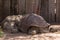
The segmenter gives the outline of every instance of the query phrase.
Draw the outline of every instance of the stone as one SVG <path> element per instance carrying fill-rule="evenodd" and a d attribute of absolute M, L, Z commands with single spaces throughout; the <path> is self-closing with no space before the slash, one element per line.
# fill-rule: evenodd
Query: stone
<path fill-rule="evenodd" d="M 3 22 L 2 21 L 2 26 L 3 30 L 8 32 L 11 33 L 17 33 L 18 31 L 18 26 L 16 25 L 18 21 L 19 23 L 22 17 L 22 15 L 13 15 L 11 16 L 7 16 Z"/>
<path fill-rule="evenodd" d="M 51 25 L 49 28 L 50 32 L 55 32 L 60 31 L 60 25 Z"/>

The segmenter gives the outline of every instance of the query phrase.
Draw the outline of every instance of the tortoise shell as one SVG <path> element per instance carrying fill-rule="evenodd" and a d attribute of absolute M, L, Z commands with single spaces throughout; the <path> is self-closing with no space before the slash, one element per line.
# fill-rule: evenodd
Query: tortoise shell
<path fill-rule="evenodd" d="M 39 15 L 35 14 L 31 13 L 33 14 L 28 14 L 23 17 L 21 21 L 21 24 L 19 28 L 22 32 L 27 33 L 29 29 L 32 29 L 30 28 L 34 29 L 32 27 L 35 27 L 36 29 L 36 27 L 40 30 L 42 31 L 41 28 L 45 28 L 43 30 L 49 26 L 50 24 L 45 21 L 44 18 Z"/>

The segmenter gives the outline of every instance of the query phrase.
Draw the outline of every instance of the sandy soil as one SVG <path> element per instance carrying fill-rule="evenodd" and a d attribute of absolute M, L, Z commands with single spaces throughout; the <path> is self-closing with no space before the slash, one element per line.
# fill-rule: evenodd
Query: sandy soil
<path fill-rule="evenodd" d="M 60 34 L 52 33 L 47 33 L 34 35 L 29 35 L 21 33 L 13 34 L 6 33 L 3 38 L 0 38 L 0 40 L 60 40 Z"/>

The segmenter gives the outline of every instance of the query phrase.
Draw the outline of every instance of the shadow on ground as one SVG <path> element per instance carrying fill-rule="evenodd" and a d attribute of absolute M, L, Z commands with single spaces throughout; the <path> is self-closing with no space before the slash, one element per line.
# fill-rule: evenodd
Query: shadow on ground
<path fill-rule="evenodd" d="M 33 35 L 29 35 L 21 33 L 13 34 L 5 33 L 5 36 L 0 40 L 60 40 L 60 34 L 52 33 L 46 33 Z"/>

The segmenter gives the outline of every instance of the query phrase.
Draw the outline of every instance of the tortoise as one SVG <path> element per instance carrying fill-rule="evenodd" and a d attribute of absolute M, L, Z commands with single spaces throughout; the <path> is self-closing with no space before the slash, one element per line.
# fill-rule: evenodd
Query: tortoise
<path fill-rule="evenodd" d="M 30 14 L 26 14 L 21 20 L 20 26 L 17 27 L 19 27 L 19 31 L 20 30 L 24 33 L 31 34 L 35 34 L 42 33 L 49 32 L 49 28 L 50 24 L 46 22 L 42 16 L 32 13 Z"/>

